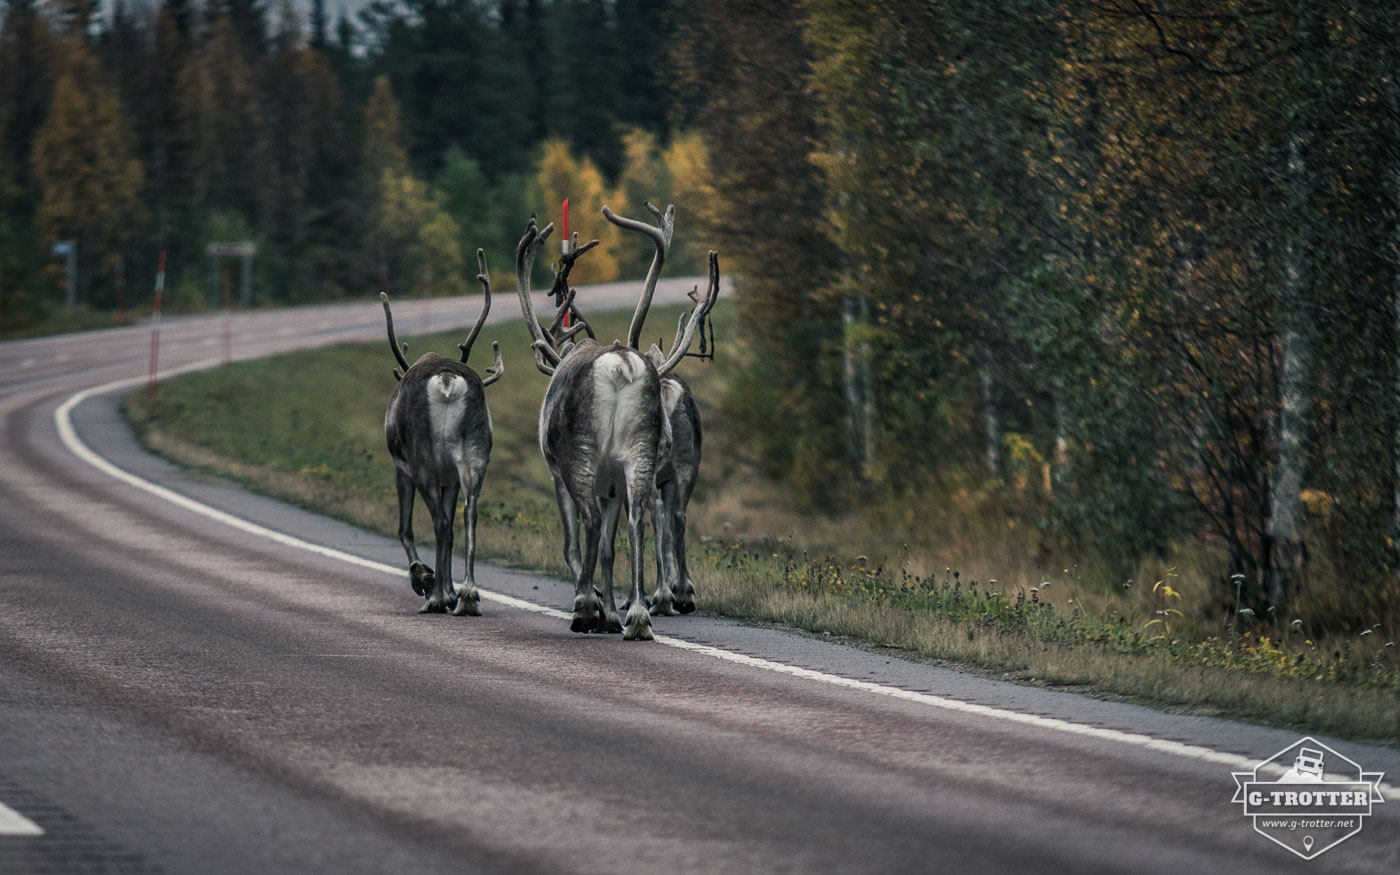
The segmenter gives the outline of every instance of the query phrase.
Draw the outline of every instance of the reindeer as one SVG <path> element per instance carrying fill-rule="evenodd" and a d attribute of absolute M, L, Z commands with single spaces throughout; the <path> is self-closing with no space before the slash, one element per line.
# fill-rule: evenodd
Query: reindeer
<path fill-rule="evenodd" d="M 540 231 L 533 215 L 516 252 L 517 287 L 538 370 L 551 377 L 539 417 L 540 446 L 553 478 L 562 521 L 565 558 L 574 579 L 576 592 L 571 628 L 575 632 L 623 632 L 626 640 L 651 640 L 650 613 L 643 595 L 644 512 L 655 491 L 656 471 L 671 456 L 671 423 L 663 407 L 662 379 L 689 349 L 698 319 L 686 324 L 670 355 L 657 361 L 618 341 L 602 347 L 576 308 L 566 279 L 576 259 L 598 244 L 573 245 L 561 259 L 554 291 L 561 303 L 553 324 L 545 330 L 536 319 L 530 297 L 530 278 L 538 248 L 553 230 L 552 223 Z M 624 508 L 628 514 L 632 576 L 625 626 L 619 619 L 613 589 L 613 567 L 616 530 Z M 652 274 L 632 320 L 638 333 L 656 285 Z M 712 257 L 712 280 L 708 298 L 696 305 L 707 312 L 718 290 L 717 261 Z M 579 317 L 576 324 L 560 332 L 559 326 L 566 312 Z M 601 559 L 602 586 L 595 589 L 592 574 Z M 576 343 L 572 339 L 585 330 L 590 336 Z M 579 546 L 580 528 L 583 536 L 582 557 Z"/>
<path fill-rule="evenodd" d="M 399 538 L 409 561 L 410 583 L 415 593 L 426 598 L 419 613 L 442 613 L 451 608 L 453 615 L 480 615 L 479 594 L 474 581 L 477 503 L 492 444 L 492 425 L 483 390 L 500 378 L 504 370 L 498 343 L 493 342 L 494 362 L 482 378 L 465 363 L 490 311 L 491 291 L 484 251 L 478 250 L 479 279 L 485 292 L 482 310 L 464 343 L 459 344 L 460 361 L 453 361 L 428 351 L 410 367 L 405 356 L 407 347 L 397 341 L 387 294 L 381 294 L 390 345 L 402 370 L 393 371 L 399 382 L 389 400 L 385 416 L 386 441 L 396 469 L 396 485 L 399 507 Z M 418 558 L 412 526 L 415 489 L 423 498 L 432 516 L 436 545 L 437 573 Z M 454 587 L 452 579 L 453 524 L 459 491 L 464 495 L 465 575 L 461 588 Z"/>
<path fill-rule="evenodd" d="M 672 451 L 658 467 L 652 508 L 653 526 L 656 534 L 657 586 L 649 600 L 652 615 L 686 614 L 695 611 L 694 586 L 687 570 L 685 540 L 687 507 L 697 480 L 701 457 L 702 431 L 698 409 L 688 385 L 674 373 L 662 368 L 669 357 L 654 343 L 645 354 L 662 374 L 662 404 L 672 432 Z M 645 208 L 659 221 L 657 227 L 616 215 L 604 205 L 603 216 L 623 229 L 641 233 L 651 239 L 656 249 L 645 281 L 644 298 L 648 304 L 666 259 L 674 227 L 674 206 L 669 207 L 664 214 L 648 201 Z M 717 294 L 718 274 L 717 254 L 710 252 L 710 293 L 703 301 L 694 290 L 689 295 L 698 306 L 690 320 L 701 339 L 701 356 L 706 355 L 705 322 Z M 629 330 L 628 345 L 638 350 L 647 308 L 639 306 Z M 681 338 L 689 318 L 683 315 L 677 329 L 677 341 Z M 688 355 L 688 342 L 681 356 Z"/>

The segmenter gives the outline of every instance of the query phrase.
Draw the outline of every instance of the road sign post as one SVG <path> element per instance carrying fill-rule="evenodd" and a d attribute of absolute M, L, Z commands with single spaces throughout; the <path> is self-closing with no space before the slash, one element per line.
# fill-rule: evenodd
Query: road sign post
<path fill-rule="evenodd" d="M 72 240 L 62 240 L 56 242 L 52 245 L 51 252 L 54 256 L 61 256 L 65 258 L 66 278 L 66 291 L 65 308 L 70 311 L 76 307 L 77 301 L 76 275 L 77 271 L 76 259 L 77 243 Z"/>
<path fill-rule="evenodd" d="M 221 331 L 222 337 L 222 353 L 223 363 L 228 364 L 231 360 L 231 315 L 230 292 L 230 266 L 224 263 L 222 271 L 222 305 L 223 311 Z"/>
<path fill-rule="evenodd" d="M 211 295 L 215 293 L 219 277 L 220 258 L 236 257 L 241 259 L 240 270 L 240 305 L 245 308 L 250 307 L 252 302 L 252 259 L 257 253 L 256 243 L 245 241 L 235 242 L 214 242 L 206 245 L 206 254 L 212 258 L 210 277 Z"/>

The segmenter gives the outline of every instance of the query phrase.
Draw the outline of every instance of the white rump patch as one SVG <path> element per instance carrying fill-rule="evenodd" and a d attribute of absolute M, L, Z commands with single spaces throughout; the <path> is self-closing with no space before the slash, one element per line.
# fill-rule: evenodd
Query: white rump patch
<path fill-rule="evenodd" d="M 593 368 L 595 399 L 595 434 L 602 459 L 618 458 L 620 448 L 633 444 L 638 414 L 645 402 L 646 388 L 641 379 L 646 373 L 646 365 L 638 354 L 627 352 L 610 352 L 598 357 Z"/>
<path fill-rule="evenodd" d="M 463 460 L 461 442 L 458 436 L 465 410 L 465 399 L 467 391 L 467 382 L 462 376 L 453 374 L 439 374 L 428 381 L 426 389 L 430 421 L 435 452 L 445 451 L 452 467 L 459 469 Z"/>
<path fill-rule="evenodd" d="M 461 375 L 443 373 L 435 376 L 428 381 L 428 390 L 430 402 L 451 403 L 459 400 L 464 397 L 467 391 L 467 382 Z"/>
<path fill-rule="evenodd" d="M 594 366 L 595 383 L 599 389 L 615 392 L 641 378 L 645 372 L 645 366 L 641 359 L 631 352 L 608 352 L 598 357 Z M 604 379 L 607 383 L 603 384 Z"/>

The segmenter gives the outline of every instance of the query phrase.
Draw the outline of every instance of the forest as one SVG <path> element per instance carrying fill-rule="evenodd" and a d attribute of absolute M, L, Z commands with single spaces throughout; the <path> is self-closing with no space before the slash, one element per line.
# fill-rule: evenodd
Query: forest
<path fill-rule="evenodd" d="M 474 248 L 510 252 L 525 217 L 571 198 L 582 234 L 608 239 L 598 207 L 637 211 L 644 199 L 678 204 L 676 275 L 697 273 L 704 248 L 720 249 L 733 276 L 745 362 L 729 384 L 724 415 L 746 424 L 744 452 L 813 514 L 941 500 L 947 510 L 1033 528 L 1048 566 L 1082 556 L 1106 586 L 1127 585 L 1145 559 L 1199 553 L 1218 615 L 1269 625 L 1296 615 L 1338 631 L 1396 624 L 1400 555 L 1400 10 L 1387 5 L 1299 0 L 1085 0 L 741 2 L 737 0 L 381 0 L 332 22 L 319 0 L 303 22 L 290 6 L 244 0 L 117 2 L 6 0 L 0 31 L 0 315 L 5 332 L 64 313 L 66 274 L 53 244 L 76 242 L 76 307 L 98 313 L 148 308 L 158 252 L 169 251 L 173 303 L 189 310 L 213 304 L 207 243 L 255 241 L 255 306 L 360 298 L 387 287 L 400 294 L 466 294 Z M 579 283 L 641 274 L 643 253 L 605 244 Z"/>

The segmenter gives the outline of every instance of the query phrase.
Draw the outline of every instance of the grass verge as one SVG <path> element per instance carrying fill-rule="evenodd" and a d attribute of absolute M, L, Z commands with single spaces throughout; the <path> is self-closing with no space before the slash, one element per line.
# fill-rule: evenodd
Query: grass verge
<path fill-rule="evenodd" d="M 1142 702 L 1159 708 L 1209 714 L 1393 745 L 1400 743 L 1400 668 L 1393 643 L 1377 640 L 1315 640 L 1299 623 L 1272 628 L 1273 638 L 1254 630 L 1209 626 L 1189 609 L 1195 592 L 1167 568 L 1154 583 L 1116 592 L 1083 582 L 1072 567 L 1052 576 L 1041 567 L 1032 527 L 1009 525 L 992 498 L 964 493 L 921 506 L 877 507 L 833 520 L 796 513 L 743 457 L 744 434 L 718 407 L 727 373 L 742 365 L 742 351 L 730 342 L 733 313 L 724 302 L 715 312 L 721 345 L 716 366 L 687 364 L 683 369 L 702 409 L 707 457 L 691 511 L 691 560 L 702 612 L 800 629 L 1014 680 Z M 141 391 L 125 398 L 124 411 L 146 447 L 185 465 L 235 480 L 249 488 L 389 535 L 397 529 L 392 467 L 383 443 L 382 409 L 394 384 L 388 350 L 380 342 L 295 353 L 185 376 L 162 385 L 154 404 Z M 480 508 L 479 555 L 482 560 L 566 577 L 550 480 L 535 441 L 536 415 L 547 381 L 531 366 L 523 323 L 490 327 L 484 340 L 500 340 L 508 374 L 487 391 L 496 437 Z M 449 354 L 460 337 L 443 334 L 410 340 L 410 359 L 428 348 Z M 592 320 L 603 339 L 622 335 L 629 314 L 600 314 Z M 677 311 L 657 308 L 653 325 L 673 325 Z M 472 366 L 482 369 L 491 346 L 482 342 Z M 625 548 L 620 550 L 618 581 L 628 580 Z"/>

